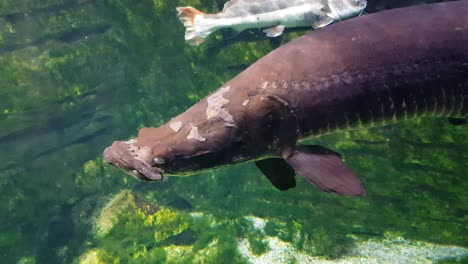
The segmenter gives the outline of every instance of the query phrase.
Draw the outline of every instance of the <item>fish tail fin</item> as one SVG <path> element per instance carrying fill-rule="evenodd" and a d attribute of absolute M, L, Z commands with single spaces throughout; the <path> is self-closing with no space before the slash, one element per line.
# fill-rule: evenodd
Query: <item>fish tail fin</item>
<path fill-rule="evenodd" d="M 186 28 L 185 35 L 185 39 L 188 44 L 193 45 L 199 45 L 204 42 L 205 38 L 215 30 L 218 28 L 215 22 L 216 19 L 211 18 L 207 18 L 206 14 L 194 8 L 189 6 L 190 7 L 177 7 L 178 16 L 181 21 Z"/>

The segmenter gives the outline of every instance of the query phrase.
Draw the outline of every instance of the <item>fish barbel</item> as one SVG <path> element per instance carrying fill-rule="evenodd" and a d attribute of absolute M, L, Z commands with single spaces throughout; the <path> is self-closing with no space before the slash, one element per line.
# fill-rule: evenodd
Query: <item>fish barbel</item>
<path fill-rule="evenodd" d="M 230 28 L 237 32 L 252 28 L 266 28 L 264 31 L 268 37 L 275 37 L 281 35 L 285 28 L 302 27 L 311 27 L 315 29 L 323 27 L 332 23 L 360 15 L 363 11 L 367 4 L 367 0 L 231 0 L 226 3 L 222 11 L 217 14 L 206 14 L 190 6 L 177 8 L 179 18 L 183 23 L 186 29 L 185 36 L 186 42 L 191 45 L 200 45 L 211 33 L 223 28 Z"/>

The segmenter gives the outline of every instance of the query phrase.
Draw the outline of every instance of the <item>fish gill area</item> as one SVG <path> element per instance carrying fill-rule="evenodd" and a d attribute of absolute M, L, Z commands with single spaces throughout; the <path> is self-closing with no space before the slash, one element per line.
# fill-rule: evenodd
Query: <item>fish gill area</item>
<path fill-rule="evenodd" d="M 101 157 L 102 150 L 114 140 L 134 137 L 140 127 L 160 125 L 198 101 L 271 50 L 303 34 L 306 30 L 291 30 L 278 39 L 267 39 L 261 30 L 247 30 L 234 39 L 218 33 L 199 48 L 184 45 L 183 27 L 176 18 L 176 6 L 193 6 L 210 13 L 219 12 L 226 0 L 141 1 L 121 0 L 1 0 L 0 5 L 0 257 L 2 263 L 227 263 L 245 263 L 258 261 L 272 253 L 282 252 L 284 258 L 269 261 L 273 263 L 302 263 L 309 261 L 336 261 L 348 257 L 352 259 L 363 242 L 377 240 L 392 245 L 422 248 L 430 244 L 441 246 L 431 260 L 448 263 L 464 262 L 468 257 L 468 201 L 466 177 L 468 173 L 468 134 L 466 126 L 452 126 L 444 119 L 430 118 L 410 120 L 397 125 L 344 132 L 320 137 L 312 141 L 341 153 L 360 178 L 368 193 L 365 198 L 356 199 L 319 192 L 303 180 L 299 180 L 296 188 L 287 192 L 276 191 L 251 163 L 181 178 L 169 177 L 156 184 L 141 183 L 104 163 Z M 369 2 L 367 13 L 424 2 L 429 3 L 441 1 L 397 1 L 380 0 Z M 443 252 L 444 245 L 456 247 Z"/>

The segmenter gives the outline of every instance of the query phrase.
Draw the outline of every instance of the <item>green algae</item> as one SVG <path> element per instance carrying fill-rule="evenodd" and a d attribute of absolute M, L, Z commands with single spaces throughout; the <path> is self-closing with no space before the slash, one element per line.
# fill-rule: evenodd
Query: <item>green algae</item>
<path fill-rule="evenodd" d="M 168 209 L 160 208 L 143 200 L 129 191 L 122 191 L 113 197 L 102 209 L 94 224 L 94 231 L 97 243 L 100 247 L 91 251 L 91 256 L 94 256 L 105 263 L 154 263 L 165 258 L 165 252 L 163 248 L 157 247 L 157 245 L 168 237 L 178 234 L 187 228 L 188 224 L 183 215 Z M 86 258 L 89 252 L 80 258 Z"/>
<path fill-rule="evenodd" d="M 37 263 L 35 257 L 27 256 L 23 257 L 16 263 L 21 264 L 35 264 Z"/>
<path fill-rule="evenodd" d="M 457 264 L 468 263 L 468 256 L 461 256 L 463 257 L 459 257 L 445 258 L 441 260 L 438 260 L 433 263 L 438 264 Z"/>
<path fill-rule="evenodd" d="M 95 248 L 84 253 L 79 259 L 80 263 L 138 263 L 219 263 L 228 260 L 241 260 L 236 248 L 236 238 L 232 223 L 223 223 L 218 226 L 213 226 L 206 216 L 193 216 L 168 208 L 163 208 L 156 210 L 142 210 L 148 206 L 156 207 L 146 203 L 134 203 L 140 199 L 129 191 L 123 191 L 116 195 L 100 210 L 100 214 L 95 223 Z M 172 237 L 176 236 L 191 227 L 196 234 L 200 234 L 201 238 L 192 246 L 180 246 L 166 242 Z M 195 258 L 199 261 L 192 262 Z"/>
<path fill-rule="evenodd" d="M 166 209 L 162 209 L 156 213 L 147 217 L 144 222 L 145 226 L 153 227 L 157 230 L 154 233 L 154 239 L 157 241 L 162 241 L 172 236 L 179 234 L 188 228 L 189 224 L 187 220 L 183 215 L 177 212 Z"/>

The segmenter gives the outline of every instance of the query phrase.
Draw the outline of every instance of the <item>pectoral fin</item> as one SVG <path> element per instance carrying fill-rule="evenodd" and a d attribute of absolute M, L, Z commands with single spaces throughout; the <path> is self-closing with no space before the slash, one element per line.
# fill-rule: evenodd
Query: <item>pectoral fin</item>
<path fill-rule="evenodd" d="M 342 160 L 339 154 L 323 147 L 319 146 L 303 145 L 299 145 L 285 158 L 286 162 L 300 175 L 323 191 L 337 193 L 342 195 L 359 196 L 364 195 L 365 191 L 361 185 L 360 181 Z"/>
<path fill-rule="evenodd" d="M 283 159 L 273 158 L 255 161 L 256 165 L 259 169 L 270 181 L 276 188 L 283 191 L 292 188 L 296 186 L 294 169 L 291 168 Z"/>
<path fill-rule="evenodd" d="M 317 18 L 312 22 L 312 26 L 314 29 L 318 29 L 319 28 L 324 27 L 334 22 L 334 19 L 331 17 L 327 15 L 323 15 Z"/>
<path fill-rule="evenodd" d="M 285 28 L 285 26 L 283 25 L 277 25 L 277 26 L 265 29 L 262 31 L 266 33 L 266 36 L 271 37 L 275 37 L 280 36 L 283 32 Z"/>

